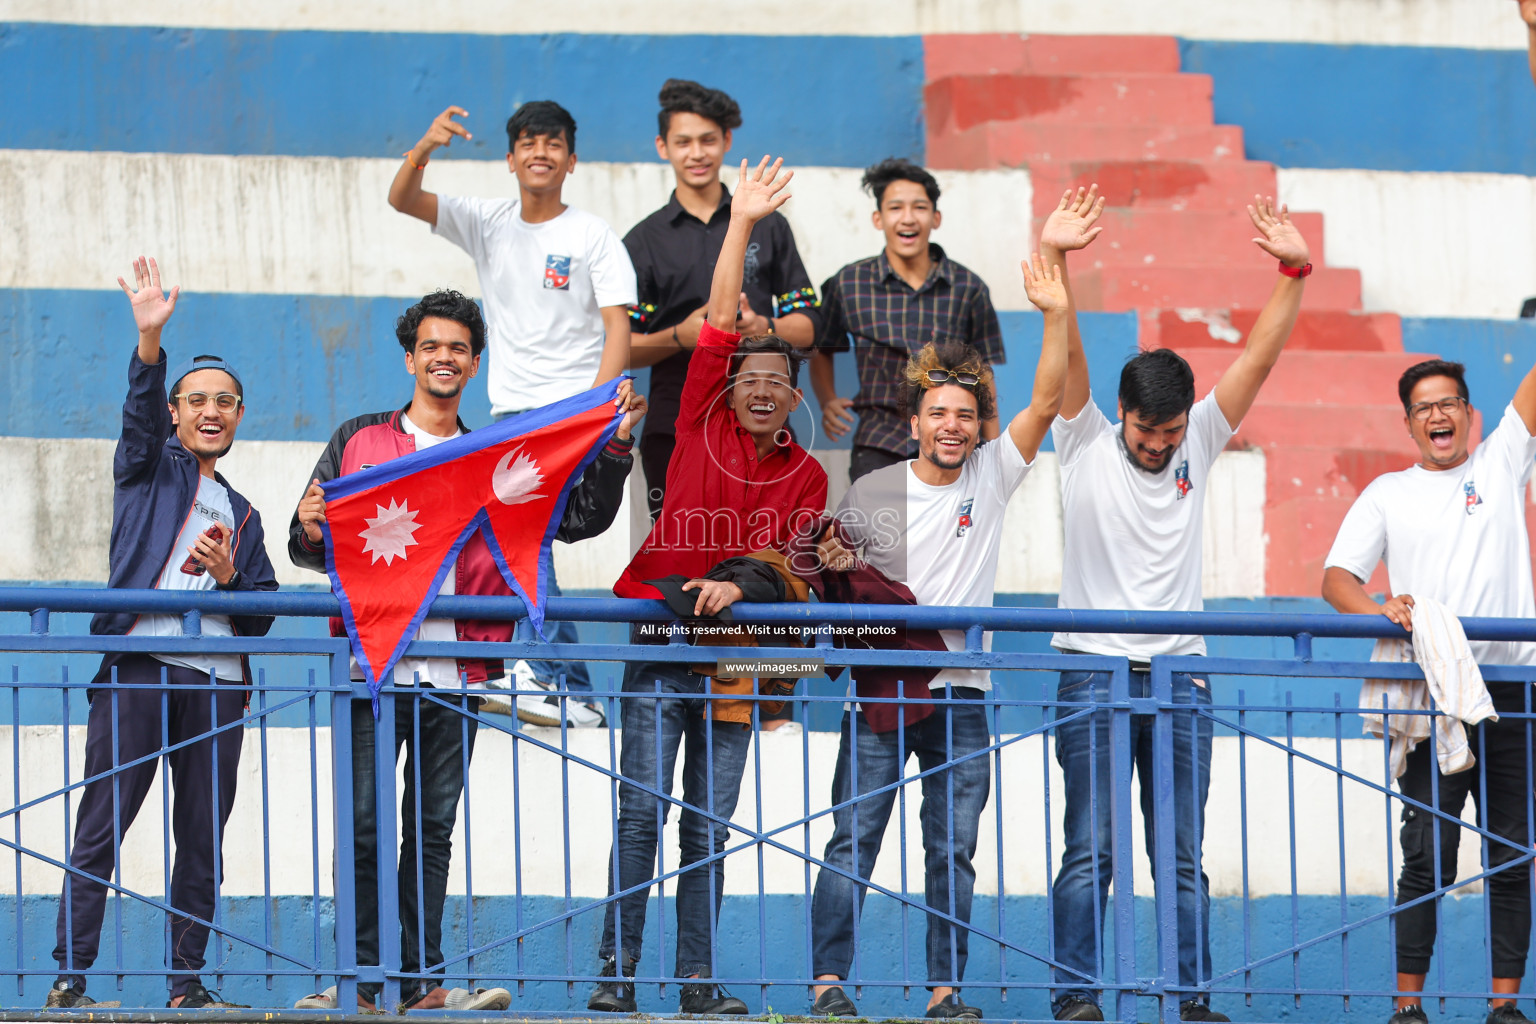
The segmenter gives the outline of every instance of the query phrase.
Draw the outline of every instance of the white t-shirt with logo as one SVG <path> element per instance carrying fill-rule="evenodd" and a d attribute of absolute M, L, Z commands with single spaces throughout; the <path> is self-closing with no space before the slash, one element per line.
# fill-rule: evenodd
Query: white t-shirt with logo
<path fill-rule="evenodd" d="M 487 384 L 493 415 L 536 408 L 590 389 L 599 369 L 605 338 L 600 308 L 637 302 L 636 276 L 627 250 L 611 227 L 595 215 L 572 207 L 549 221 L 531 225 L 521 218 L 519 199 L 482 199 L 439 195 L 435 233 L 465 250 L 475 261 L 486 313 L 489 356 Z"/>
<path fill-rule="evenodd" d="M 893 580 L 904 583 L 921 606 L 992 606 L 1004 515 L 1010 497 L 1032 468 L 1006 434 L 977 447 L 966 461 L 956 482 L 937 486 L 922 482 L 914 471 L 916 459 L 873 471 L 851 484 L 836 513 L 849 544 L 861 548 L 864 560 Z M 929 684 L 933 690 L 947 686 L 991 689 L 989 669 L 948 668 L 940 671 Z M 966 648 L 963 630 L 941 630 L 941 635 L 951 652 Z M 992 633 L 983 633 L 983 649 L 991 650 Z"/>
<path fill-rule="evenodd" d="M 421 682 L 437 687 L 456 688 L 460 685 L 456 658 L 422 658 L 405 656 L 397 662 L 394 669 L 396 685 L 414 685 L 419 676 Z M 411 639 L 426 641 L 455 641 L 457 637 L 454 619 L 425 618 Z M 408 415 L 401 414 L 401 427 L 413 437 L 418 452 L 452 439 L 427 433 L 411 421 Z M 450 595 L 455 593 L 456 574 L 454 566 L 450 566 L 438 593 Z M 353 678 L 362 679 L 362 672 L 354 657 L 352 661 Z M 461 436 L 462 431 L 456 430 L 453 437 Z"/>
<path fill-rule="evenodd" d="M 1419 465 L 1378 477 L 1365 488 L 1346 515 L 1325 563 L 1367 581 L 1379 561 L 1385 561 L 1392 593 L 1439 600 L 1459 616 L 1536 618 L 1528 534 L 1524 508 L 1526 491 L 1536 453 L 1536 442 L 1511 404 L 1496 427 L 1460 467 L 1432 472 Z M 1469 645 L 1480 664 L 1536 665 L 1536 643 L 1471 641 Z"/>
<path fill-rule="evenodd" d="M 180 571 L 198 537 L 216 522 L 233 532 L 234 516 L 226 487 L 211 478 L 200 475 L 197 495 L 156 583 L 156 590 L 213 590 L 216 584 L 213 574 L 205 570 L 198 575 Z M 221 681 L 239 681 L 243 679 L 240 656 L 233 654 L 208 655 L 200 654 L 152 654 L 155 658 L 167 664 L 189 668 L 205 675 L 211 671 Z M 138 617 L 128 635 L 175 637 L 183 636 L 182 616 L 174 614 L 146 614 Z M 234 635 L 229 616 L 210 614 L 201 616 L 201 631 L 204 636 L 225 637 Z"/>
<path fill-rule="evenodd" d="M 1073 420 L 1058 417 L 1052 426 L 1062 480 L 1064 539 L 1063 572 L 1059 608 L 1097 610 L 1202 611 L 1202 540 L 1204 497 L 1211 466 L 1234 432 L 1211 392 L 1191 408 L 1185 437 L 1162 470 L 1152 474 L 1133 465 L 1121 439 L 1122 427 L 1110 421 L 1091 399 Z M 1197 635 L 1057 633 L 1051 639 L 1057 649 L 1126 657 L 1141 663 L 1156 655 L 1204 655 L 1205 639 Z"/>

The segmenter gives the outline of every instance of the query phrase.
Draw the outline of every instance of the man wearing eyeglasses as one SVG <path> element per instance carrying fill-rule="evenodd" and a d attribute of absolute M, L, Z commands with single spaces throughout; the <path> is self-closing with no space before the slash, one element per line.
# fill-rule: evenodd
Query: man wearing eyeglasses
<path fill-rule="evenodd" d="M 162 742 L 179 748 L 167 756 L 175 794 L 171 822 L 177 852 L 170 881 L 171 1007 L 201 1009 L 231 1006 L 199 981 L 209 934 L 217 890 L 216 865 L 224 827 L 233 805 L 242 741 L 240 728 L 203 735 L 241 721 L 250 677 L 243 655 L 184 650 L 176 653 L 122 653 L 105 656 L 92 686 L 114 685 L 112 693 L 90 692 L 84 776 L 97 778 L 84 788 L 57 923 L 56 959 L 61 972 L 46 998 L 48 1008 L 91 1007 L 83 974 L 96 960 L 106 901 L 105 880 L 113 876 L 118 848 L 153 784 Z M 113 460 L 114 504 L 109 580 L 111 588 L 245 591 L 278 589 L 257 511 L 216 472 L 216 464 L 230 449 L 243 414 L 243 389 L 237 370 L 217 356 L 197 355 L 174 370 L 167 398 L 167 360 L 159 339 L 174 310 L 180 289 L 164 294 L 155 260 L 135 261 L 136 289 L 117 279 L 130 301 L 138 332 L 138 347 L 131 357 L 122 431 Z M 91 634 L 181 638 L 180 614 L 98 613 L 91 622 Z M 203 636 L 265 635 L 272 617 L 205 614 L 200 621 Z"/>
<path fill-rule="evenodd" d="M 1380 614 L 1411 631 L 1415 598 L 1434 598 L 1460 616 L 1536 618 L 1525 499 L 1536 449 L 1536 367 L 1526 375 L 1492 432 L 1471 452 L 1472 410 L 1462 364 L 1435 359 L 1412 365 L 1398 381 L 1406 428 L 1421 456 L 1413 467 L 1378 477 L 1363 490 L 1344 519 L 1325 564 L 1322 595 L 1340 613 Z M 1527 845 L 1532 782 L 1527 769 L 1529 719 L 1520 716 L 1532 708 L 1529 683 L 1489 681 L 1486 687 L 1500 716 L 1469 730 L 1468 743 L 1479 765 L 1474 769 L 1441 776 L 1431 742 L 1422 742 L 1410 752 L 1399 785 L 1403 796 L 1458 818 L 1469 793 L 1478 806 L 1478 824 L 1509 842 L 1487 841 L 1486 849 L 1492 991 L 1510 996 L 1492 1001 L 1488 1024 L 1519 1024 L 1528 1020 L 1514 1005 L 1527 959 L 1531 922 L 1530 863 L 1516 862 Z M 1436 851 L 1434 815 L 1407 808 L 1403 816 L 1397 904 L 1409 903 L 1456 880 L 1460 828 L 1441 820 Z M 1422 992 L 1435 941 L 1436 899 L 1402 909 L 1395 917 L 1398 992 Z M 1527 666 L 1536 680 L 1536 643 L 1471 641 L 1478 664 Z M 1422 1024 L 1427 1018 L 1417 994 L 1397 997 L 1392 1024 Z M 1379 562 L 1386 564 L 1390 597 L 1379 605 L 1364 587 Z"/>

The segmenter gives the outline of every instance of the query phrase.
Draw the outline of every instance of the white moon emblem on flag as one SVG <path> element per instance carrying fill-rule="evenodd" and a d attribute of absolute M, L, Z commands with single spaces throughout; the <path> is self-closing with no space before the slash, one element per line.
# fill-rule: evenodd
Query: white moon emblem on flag
<path fill-rule="evenodd" d="M 525 503 L 541 496 L 537 490 L 544 480 L 536 462 L 519 447 L 508 453 L 499 461 L 493 473 L 492 482 L 493 491 L 500 502 L 507 505 Z"/>

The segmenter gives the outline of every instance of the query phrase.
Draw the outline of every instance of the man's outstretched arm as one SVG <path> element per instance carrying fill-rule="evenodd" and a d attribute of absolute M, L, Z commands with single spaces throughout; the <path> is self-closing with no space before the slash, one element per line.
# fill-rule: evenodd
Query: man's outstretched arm
<path fill-rule="evenodd" d="M 1250 332 L 1243 351 L 1222 376 L 1215 389 L 1216 400 L 1228 424 L 1235 430 L 1248 412 L 1268 375 L 1278 360 L 1299 314 L 1306 279 L 1281 274 L 1269 298 Z M 1287 207 L 1283 203 L 1276 209 L 1273 198 L 1255 196 L 1255 203 L 1247 207 L 1250 218 L 1261 235 L 1252 240 L 1264 251 L 1290 269 L 1301 270 L 1309 265 L 1309 250 L 1306 242 L 1289 218 Z"/>
<path fill-rule="evenodd" d="M 473 136 L 453 118 L 467 116 L 467 111 L 457 106 L 450 106 L 434 120 L 427 131 L 411 150 L 407 152 L 389 190 L 388 202 L 394 209 L 436 226 L 438 210 L 438 196 L 434 193 L 425 191 L 422 187 L 425 166 L 435 149 L 449 145 L 455 136 L 469 140 Z"/>
<path fill-rule="evenodd" d="M 1059 413 L 1069 420 L 1074 419 L 1090 399 L 1090 384 L 1088 370 L 1066 264 L 1066 253 L 1085 248 L 1100 234 L 1103 228 L 1094 226 L 1105 206 L 1105 198 L 1098 196 L 1096 183 L 1087 189 L 1067 190 L 1055 210 L 1048 217 L 1041 231 L 1039 251 L 1047 270 L 1059 270 L 1061 282 L 1067 297 L 1067 360 L 1066 381 Z"/>
<path fill-rule="evenodd" d="M 1027 463 L 1032 461 L 1062 406 L 1068 371 L 1068 352 L 1071 316 L 1070 303 L 1060 266 L 1053 266 L 1047 271 L 1040 253 L 1035 253 L 1032 264 L 1027 260 L 1021 263 L 1027 296 L 1044 316 L 1041 354 L 1036 368 L 1031 404 L 1013 418 L 1008 428 L 1009 436 Z"/>

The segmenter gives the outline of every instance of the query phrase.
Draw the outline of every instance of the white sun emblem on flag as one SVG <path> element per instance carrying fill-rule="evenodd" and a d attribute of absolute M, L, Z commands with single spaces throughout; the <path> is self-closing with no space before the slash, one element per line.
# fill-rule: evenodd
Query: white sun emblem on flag
<path fill-rule="evenodd" d="M 402 505 L 392 499 L 389 508 L 376 505 L 378 516 L 365 519 L 369 528 L 360 532 L 359 537 L 365 541 L 364 552 L 372 554 L 372 565 L 382 558 L 390 566 L 394 557 L 406 558 L 406 547 L 419 543 L 413 539 L 413 533 L 422 526 L 414 521 L 419 512 L 409 510 L 408 505 Z"/>

